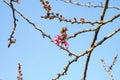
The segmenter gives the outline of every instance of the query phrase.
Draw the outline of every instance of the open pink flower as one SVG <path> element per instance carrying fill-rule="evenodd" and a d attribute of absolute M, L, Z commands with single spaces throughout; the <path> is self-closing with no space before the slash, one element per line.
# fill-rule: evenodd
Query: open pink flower
<path fill-rule="evenodd" d="M 59 35 L 55 36 L 55 38 L 54 43 L 59 46 L 59 45 L 61 42 L 61 37 L 62 36 Z"/>
<path fill-rule="evenodd" d="M 55 36 L 54 44 L 55 43 L 58 47 L 61 43 L 61 45 L 64 45 L 65 49 L 68 49 L 68 45 L 69 46 L 67 42 L 67 41 L 64 40 L 62 35 L 60 35 L 62 36 L 59 35 Z"/>

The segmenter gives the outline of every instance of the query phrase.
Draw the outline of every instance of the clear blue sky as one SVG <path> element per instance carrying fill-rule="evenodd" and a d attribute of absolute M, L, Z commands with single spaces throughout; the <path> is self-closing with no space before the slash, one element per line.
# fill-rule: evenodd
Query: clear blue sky
<path fill-rule="evenodd" d="M 16 80 L 17 75 L 18 75 L 17 71 L 17 67 L 18 63 L 21 63 L 22 67 L 23 79 L 26 80 L 50 80 L 55 77 L 58 73 L 62 71 L 68 61 L 74 58 L 75 57 L 69 57 L 66 52 L 58 47 L 54 44 L 50 42 L 51 41 L 47 38 L 43 39 L 40 32 L 34 29 L 32 25 L 28 24 L 20 15 L 16 14 L 17 19 L 19 20 L 17 23 L 17 27 L 14 36 L 17 40 L 15 44 L 11 45 L 10 49 L 7 47 L 8 41 L 11 31 L 13 27 L 13 21 L 12 12 L 10 8 L 1 0 L 0 1 L 0 14 L 1 12 L 0 19 L 0 80 Z M 87 80 L 109 80 L 108 76 L 104 70 L 102 65 L 100 61 L 101 58 L 105 59 L 106 63 L 110 65 L 115 55 L 118 54 L 118 59 L 111 73 L 113 74 L 115 80 L 119 80 L 120 78 L 120 32 L 119 32 L 111 38 L 106 41 L 100 46 L 95 49 L 92 54 L 89 67 L 87 76 Z M 60 34 L 59 30 L 60 30 L 62 26 L 64 26 L 68 27 L 68 35 L 71 35 L 78 31 L 85 29 L 96 27 L 96 26 L 97 25 L 93 26 L 86 24 L 85 25 L 79 24 L 72 24 L 64 22 L 59 22 L 59 20 L 58 19 L 50 20 L 46 20 L 41 18 L 42 15 L 45 15 L 45 11 L 42 7 L 42 5 L 39 0 L 20 0 L 20 5 L 14 3 L 14 6 L 22 13 L 33 22 L 47 34 L 50 34 L 53 39 L 55 35 Z M 51 5 L 52 9 L 53 12 L 62 14 L 65 17 L 69 19 L 76 17 L 77 19 L 84 18 L 86 19 L 84 20 L 91 20 L 95 21 L 100 19 L 100 15 L 102 10 L 101 8 L 92 8 L 82 7 L 70 4 L 65 3 L 59 0 L 49 0 Z M 93 33 L 92 32 L 88 33 L 81 34 L 74 39 L 72 39 L 68 41 L 69 45 L 69 50 L 76 53 L 80 53 L 89 48 L 90 46 L 91 41 L 93 37 Z M 86 56 L 80 58 L 77 62 L 78 63 L 73 63 L 68 70 L 68 75 L 63 76 L 58 80 L 80 80 L 83 74 L 84 64 L 85 64 Z M 103 37 L 109 34 L 114 30 L 119 28 L 120 26 L 119 24 L 120 18 L 119 18 L 114 21 L 102 27 L 97 41 L 101 40 Z M 120 13 L 120 10 L 110 9 L 107 12 L 105 19 L 106 20 L 110 18 L 115 15 Z M 90 2 L 95 4 L 99 4 L 100 2 L 104 2 L 104 0 L 73 0 L 75 1 L 79 1 L 82 3 L 86 3 Z M 113 6 L 119 6 L 120 4 L 120 0 L 110 0 L 110 5 Z"/>

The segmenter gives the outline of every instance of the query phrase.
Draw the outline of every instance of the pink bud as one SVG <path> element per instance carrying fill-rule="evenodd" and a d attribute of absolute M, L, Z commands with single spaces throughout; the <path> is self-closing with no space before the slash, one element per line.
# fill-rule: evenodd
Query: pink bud
<path fill-rule="evenodd" d="M 66 40 L 63 44 L 64 44 L 66 50 L 67 49 L 68 49 L 69 44 L 68 44 Z"/>
<path fill-rule="evenodd" d="M 84 21 L 85 19 L 84 18 L 80 18 L 80 21 Z"/>

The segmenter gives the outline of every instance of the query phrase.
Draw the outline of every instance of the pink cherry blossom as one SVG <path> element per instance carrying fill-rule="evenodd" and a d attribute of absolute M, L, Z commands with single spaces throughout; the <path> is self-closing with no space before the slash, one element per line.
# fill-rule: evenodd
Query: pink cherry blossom
<path fill-rule="evenodd" d="M 57 46 L 62 45 L 60 46 L 64 45 L 65 49 L 68 49 L 68 45 L 69 46 L 67 42 L 67 41 L 64 40 L 62 35 L 58 35 L 56 36 L 55 37 L 54 42 Z"/>
<path fill-rule="evenodd" d="M 54 44 L 55 43 L 58 47 L 61 42 L 61 37 L 62 36 L 59 35 L 55 36 Z"/>

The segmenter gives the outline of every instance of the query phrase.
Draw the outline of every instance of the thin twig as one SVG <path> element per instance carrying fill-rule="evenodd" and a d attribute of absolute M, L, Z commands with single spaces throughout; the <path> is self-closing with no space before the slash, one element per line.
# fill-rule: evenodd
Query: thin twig
<path fill-rule="evenodd" d="M 103 21 L 103 24 L 110 22 L 111 22 L 119 17 L 120 17 L 120 14 L 118 14 L 114 16 L 110 19 Z"/>
<path fill-rule="evenodd" d="M 67 72 L 69 67 L 72 63 L 77 61 L 78 59 L 78 57 L 75 57 L 74 59 L 68 62 L 61 73 L 58 73 L 56 77 L 51 80 L 56 80 L 60 78 L 62 76 L 67 75 Z"/>
<path fill-rule="evenodd" d="M 94 31 L 97 29 L 95 28 L 91 29 L 90 27 L 90 29 L 82 30 L 75 33 L 71 36 L 68 36 L 67 39 L 74 38 L 78 35 L 82 33 Z"/>
<path fill-rule="evenodd" d="M 107 66 L 104 60 L 105 59 L 101 59 L 101 61 L 103 65 L 103 67 L 107 74 L 109 75 L 110 79 L 110 80 L 114 80 L 113 77 L 113 75 L 107 70 Z"/>
<path fill-rule="evenodd" d="M 14 39 L 14 36 L 13 36 L 15 32 L 17 24 L 15 23 L 18 21 L 15 16 L 14 5 L 13 7 L 12 1 L 14 0 L 10 0 L 10 4 L 9 4 L 12 10 L 13 18 L 14 22 L 13 20 L 14 26 L 10 35 L 10 38 L 8 40 L 8 49 L 11 45 L 11 44 L 16 42 L 16 39 Z"/>
<path fill-rule="evenodd" d="M 66 3 L 70 3 L 75 5 L 87 7 L 100 8 L 104 8 L 103 4 L 101 3 L 97 5 L 90 2 L 86 4 L 83 4 L 78 2 L 74 2 L 71 0 L 60 0 Z M 108 9 L 113 9 L 120 10 L 120 7 L 112 6 L 108 6 Z"/>
<path fill-rule="evenodd" d="M 101 59 L 101 61 L 103 65 L 103 67 L 105 71 L 109 76 L 110 80 L 114 80 L 113 76 L 110 72 L 115 64 L 116 60 L 117 62 L 118 53 L 114 58 L 112 64 L 111 63 L 110 67 L 107 68 L 107 66 L 104 59 Z"/>
<path fill-rule="evenodd" d="M 120 28 L 117 29 L 113 31 L 113 32 L 106 36 L 104 38 L 94 45 L 96 47 L 100 45 L 105 41 L 116 34 L 116 33 L 120 31 Z"/>
<path fill-rule="evenodd" d="M 114 57 L 113 61 L 108 70 L 110 72 L 113 68 L 113 67 L 115 64 L 117 60 L 118 56 L 118 54 Z"/>

